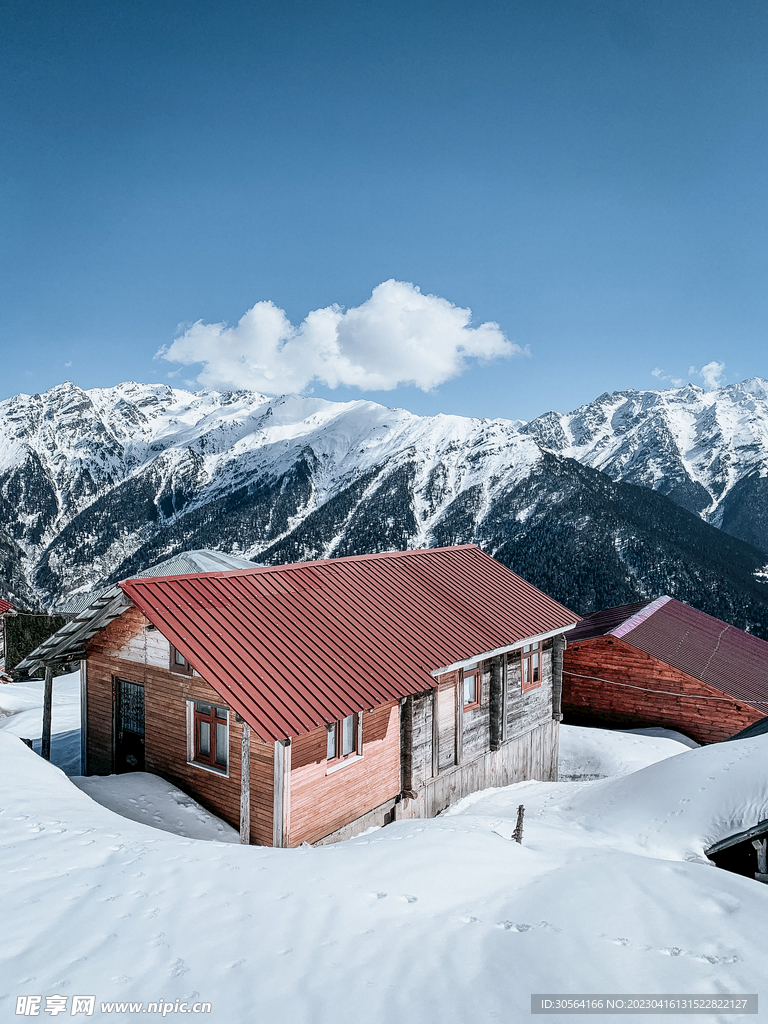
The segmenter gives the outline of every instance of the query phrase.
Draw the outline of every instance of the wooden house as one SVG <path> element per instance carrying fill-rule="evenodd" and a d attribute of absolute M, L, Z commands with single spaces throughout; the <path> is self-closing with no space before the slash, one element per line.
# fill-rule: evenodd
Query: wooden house
<path fill-rule="evenodd" d="M 632 727 L 660 726 L 681 732 L 702 743 L 724 740 L 768 714 L 768 643 L 665 595 L 655 600 L 608 609 L 586 617 L 569 633 L 563 672 L 563 710 L 566 720 L 573 723 L 620 725 Z"/>
<path fill-rule="evenodd" d="M 172 781 L 240 830 L 242 841 L 282 847 L 333 841 L 395 819 L 434 815 L 454 800 L 483 787 L 525 779 L 556 779 L 563 635 L 579 618 L 472 545 L 458 547 L 358 556 L 289 565 L 128 580 L 106 593 L 28 661 L 39 663 L 76 655 L 82 658 L 83 772 L 99 774 L 145 769 Z"/>

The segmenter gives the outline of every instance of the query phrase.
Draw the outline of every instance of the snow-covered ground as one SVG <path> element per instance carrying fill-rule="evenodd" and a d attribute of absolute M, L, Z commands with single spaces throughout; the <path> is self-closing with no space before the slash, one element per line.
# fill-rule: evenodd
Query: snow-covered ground
<path fill-rule="evenodd" d="M 143 772 L 103 777 L 74 777 L 71 782 L 96 802 L 125 817 L 186 838 L 239 843 L 239 833 L 226 823 L 205 809 L 187 794 L 155 775 Z"/>
<path fill-rule="evenodd" d="M 68 775 L 80 775 L 80 680 L 79 671 L 55 677 L 53 684 L 51 761 Z M 0 685 L 0 729 L 13 736 L 28 738 L 34 740 L 33 749 L 39 754 L 42 729 L 42 713 L 44 690 L 44 681 L 40 679 L 30 679 L 25 681 Z"/>
<path fill-rule="evenodd" d="M 683 751 L 670 758 L 657 748 L 646 756 L 656 762 L 627 775 L 592 782 L 526 783 L 470 797 L 436 819 L 401 822 L 335 846 L 278 850 L 186 839 L 119 816 L 94 802 L 54 767 L 45 763 L 5 730 L 0 733 L 0 868 L 4 881 L 0 1008 L 10 1018 L 18 995 L 95 994 L 98 1004 L 109 1001 L 204 1000 L 213 1003 L 208 1020 L 239 1024 L 248 1021 L 331 1022 L 348 1013 L 363 1024 L 527 1020 L 532 992 L 759 993 L 768 979 L 763 937 L 768 887 L 710 866 L 703 853 L 711 843 L 768 816 L 768 736 Z M 610 754 L 623 770 L 621 743 L 636 763 L 646 739 L 603 731 L 584 740 L 604 767 Z M 507 840 L 520 802 L 526 809 L 523 846 Z M 102 1015 L 117 1022 L 146 1020 L 135 1011 Z M 567 737 L 572 753 L 580 740 Z"/>

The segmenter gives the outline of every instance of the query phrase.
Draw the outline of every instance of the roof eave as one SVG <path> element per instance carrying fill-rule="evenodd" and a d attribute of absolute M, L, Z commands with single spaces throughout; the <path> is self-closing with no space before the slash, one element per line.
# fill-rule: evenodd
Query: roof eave
<path fill-rule="evenodd" d="M 517 650 L 527 645 L 543 641 L 567 632 L 577 626 L 577 621 L 567 625 L 558 627 L 547 632 L 534 635 L 493 650 L 479 653 L 469 658 L 455 662 L 448 666 L 432 670 L 431 675 L 435 677 L 460 669 L 464 669 L 475 665 L 479 662 Z"/>

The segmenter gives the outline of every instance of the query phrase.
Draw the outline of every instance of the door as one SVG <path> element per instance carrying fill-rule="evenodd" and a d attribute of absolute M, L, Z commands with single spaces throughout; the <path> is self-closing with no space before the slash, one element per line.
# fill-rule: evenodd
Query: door
<path fill-rule="evenodd" d="M 144 688 L 141 684 L 121 679 L 116 679 L 115 740 L 115 773 L 121 773 L 144 770 Z"/>
<path fill-rule="evenodd" d="M 438 764 L 438 771 L 443 771 L 456 764 L 456 739 L 457 689 L 456 682 L 440 685 L 437 692 L 438 748 L 439 757 Z"/>

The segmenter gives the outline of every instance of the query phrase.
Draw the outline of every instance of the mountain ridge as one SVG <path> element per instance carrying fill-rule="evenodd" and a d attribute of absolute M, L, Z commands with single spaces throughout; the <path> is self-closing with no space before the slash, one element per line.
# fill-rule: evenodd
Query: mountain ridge
<path fill-rule="evenodd" d="M 363 400 L 341 403 L 296 395 L 271 398 L 254 392 L 189 392 L 164 385 L 127 383 L 87 392 L 68 382 L 38 396 L 16 396 L 0 404 L 0 511 L 29 591 L 49 607 L 105 581 L 122 578 L 186 547 L 217 547 L 262 561 L 283 561 L 474 540 L 576 610 L 588 611 L 601 602 L 650 596 L 662 585 L 693 604 L 698 591 L 714 613 L 730 610 L 745 627 L 768 631 L 767 586 L 760 574 L 768 560 L 767 504 L 753 501 L 768 475 L 768 383 L 758 379 L 712 393 L 691 386 L 671 392 L 615 392 L 568 414 L 548 413 L 529 422 L 450 416 L 423 417 Z M 637 544 L 656 551 L 662 574 L 643 558 Z M 645 508 L 652 530 L 636 518 L 637 506 Z M 573 584 L 556 568 L 569 563 Z M 558 544 L 559 558 L 546 556 Z"/>

